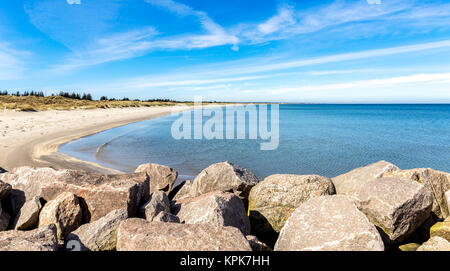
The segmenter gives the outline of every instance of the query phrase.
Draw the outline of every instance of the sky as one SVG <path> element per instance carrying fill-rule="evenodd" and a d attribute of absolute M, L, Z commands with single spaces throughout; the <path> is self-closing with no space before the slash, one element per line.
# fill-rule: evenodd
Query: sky
<path fill-rule="evenodd" d="M 314 103 L 450 103 L 450 1 L 406 0 L 296 0 L 107 0 L 1 0 L 0 5 L 0 90 L 21 91 L 28 90 L 43 91 L 47 94 L 62 91 L 88 92 L 97 98 L 103 95 L 119 98 L 166 98 L 178 100 L 193 100 L 195 96 L 214 101 L 256 101 Z"/>

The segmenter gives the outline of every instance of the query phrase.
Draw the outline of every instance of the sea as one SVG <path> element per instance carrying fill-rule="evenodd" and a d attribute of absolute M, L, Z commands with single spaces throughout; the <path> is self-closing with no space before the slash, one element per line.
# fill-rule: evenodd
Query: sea
<path fill-rule="evenodd" d="M 443 171 L 450 172 L 450 105 L 446 104 L 279 104 L 278 109 L 278 120 L 273 124 L 278 126 L 278 146 L 270 150 L 261 150 L 261 143 L 268 140 L 260 138 L 250 138 L 250 113 L 245 116 L 246 125 L 245 138 L 211 139 L 203 137 L 199 139 L 177 138 L 172 131 L 174 124 L 182 115 L 169 115 L 159 118 L 134 123 L 108 130 L 61 145 L 58 151 L 74 157 L 126 172 L 133 172 L 138 165 L 146 163 L 157 163 L 175 168 L 183 179 L 191 179 L 205 168 L 216 162 L 227 161 L 240 165 L 248 169 L 261 179 L 273 174 L 317 174 L 331 178 L 359 167 L 382 160 L 388 161 L 403 169 L 428 167 Z M 204 124 L 215 115 L 204 116 L 196 121 L 192 113 L 191 132 L 195 130 L 195 125 Z M 272 113 L 270 109 L 267 113 L 268 128 L 272 127 L 271 117 Z M 234 122 L 236 134 L 238 121 Z M 256 106 L 256 110 L 261 110 L 261 106 Z"/>

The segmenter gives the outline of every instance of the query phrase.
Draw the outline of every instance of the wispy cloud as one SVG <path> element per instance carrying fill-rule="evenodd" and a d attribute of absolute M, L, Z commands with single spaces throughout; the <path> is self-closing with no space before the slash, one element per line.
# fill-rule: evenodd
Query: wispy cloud
<path fill-rule="evenodd" d="M 18 79 L 22 76 L 25 69 L 24 58 L 28 57 L 32 54 L 30 52 L 18 50 L 11 48 L 8 44 L 0 42 L 0 80 L 11 80 Z"/>
<path fill-rule="evenodd" d="M 81 0 L 67 0 L 67 3 L 71 5 L 75 4 L 80 5 L 81 4 Z"/>

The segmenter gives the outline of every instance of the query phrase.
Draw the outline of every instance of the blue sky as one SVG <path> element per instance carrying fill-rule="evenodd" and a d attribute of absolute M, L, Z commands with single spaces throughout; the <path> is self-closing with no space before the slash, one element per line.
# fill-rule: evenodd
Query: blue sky
<path fill-rule="evenodd" d="M 193 100 L 194 96 L 202 96 L 204 100 L 237 101 L 252 101 L 365 103 L 392 102 L 450 102 L 450 1 L 357 0 L 316 1 L 234 0 L 11 0 L 2 0 L 0 4 L 0 89 L 19 90 L 42 90 L 49 94 L 53 91 L 88 91 L 96 97 L 167 98 L 182 100 Z"/>

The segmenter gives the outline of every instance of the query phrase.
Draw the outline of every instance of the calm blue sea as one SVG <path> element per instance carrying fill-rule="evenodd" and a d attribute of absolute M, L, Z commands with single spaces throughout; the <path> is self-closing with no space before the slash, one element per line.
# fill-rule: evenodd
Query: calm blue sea
<path fill-rule="evenodd" d="M 296 105 L 287 104 L 280 105 L 279 118 L 280 140 L 278 149 L 270 151 L 260 151 L 260 140 L 174 140 L 171 135 L 171 127 L 177 116 L 171 116 L 140 122 L 109 130 L 68 143 L 60 147 L 59 151 L 81 159 L 98 163 L 105 166 L 125 171 L 133 171 L 140 164 L 151 162 L 170 166 L 178 170 L 181 175 L 193 176 L 212 163 L 228 160 L 247 168 L 261 178 L 277 173 L 316 174 L 332 177 L 361 166 L 381 160 L 387 160 L 402 168 L 429 167 L 440 170 L 450 172 L 450 105 Z"/>

